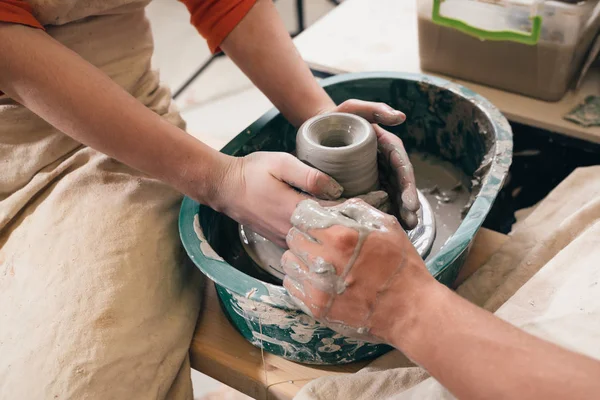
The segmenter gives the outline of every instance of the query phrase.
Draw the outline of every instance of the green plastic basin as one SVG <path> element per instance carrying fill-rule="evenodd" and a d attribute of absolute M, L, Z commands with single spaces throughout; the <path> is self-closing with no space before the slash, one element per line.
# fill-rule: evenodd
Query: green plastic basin
<path fill-rule="evenodd" d="M 353 98 L 384 102 L 407 113 L 407 122 L 390 130 L 402 138 L 407 149 L 430 153 L 453 163 L 476 183 L 473 189 L 473 202 L 459 227 L 438 252 L 429 256 L 426 265 L 431 274 L 443 284 L 451 285 L 459 272 L 475 236 L 491 207 L 510 166 L 512 153 L 512 135 L 510 125 L 498 109 L 485 99 L 462 86 L 431 76 L 395 73 L 360 73 L 336 76 L 322 81 L 322 85 L 337 103 Z M 223 310 L 237 330 L 253 344 L 267 351 L 297 362 L 325 365 L 348 363 L 377 356 L 389 350 L 388 346 L 363 342 L 345 337 L 330 330 L 303 313 L 292 304 L 285 289 L 273 283 L 269 276 L 254 267 L 243 249 L 237 233 L 237 223 L 187 197 L 182 203 L 179 221 L 181 240 L 190 258 L 207 277 L 214 281 Z M 241 156 L 257 151 L 277 151 L 292 152 L 295 147 L 295 129 L 275 110 L 271 110 L 238 135 L 221 150 L 226 154 Z"/>

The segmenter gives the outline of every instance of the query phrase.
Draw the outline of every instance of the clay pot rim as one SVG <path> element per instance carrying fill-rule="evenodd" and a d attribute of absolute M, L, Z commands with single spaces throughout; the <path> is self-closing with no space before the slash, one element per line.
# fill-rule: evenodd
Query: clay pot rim
<path fill-rule="evenodd" d="M 512 130 L 507 120 L 497 108 L 486 99 L 467 88 L 447 80 L 423 74 L 417 74 L 393 72 L 362 72 L 333 76 L 319 82 L 324 87 L 349 81 L 372 80 L 407 80 L 447 90 L 472 103 L 487 117 L 493 127 L 495 143 L 490 152 L 492 156 L 483 176 L 481 187 L 469 211 L 456 231 L 448 240 L 435 256 L 426 262 L 429 271 L 436 278 L 441 277 L 447 268 L 467 250 L 493 203 L 505 179 L 512 160 Z M 195 234 L 192 223 L 204 206 L 185 196 L 182 203 L 179 219 L 180 238 L 187 253 L 196 266 L 219 287 L 232 295 L 244 296 L 249 299 L 280 308 L 291 310 L 298 310 L 284 288 L 258 280 L 234 268 L 224 261 L 208 257 L 200 250 L 201 239 Z M 278 109 L 272 109 L 245 129 L 222 149 L 222 153 L 233 154 L 239 150 L 240 145 L 249 139 L 252 132 L 258 131 L 279 114 Z"/>
<path fill-rule="evenodd" d="M 349 145 L 336 147 L 326 146 L 314 140 L 313 135 L 305 134 L 304 136 L 311 145 L 317 148 L 326 149 L 331 152 L 345 152 L 369 145 L 369 135 L 373 129 L 372 125 L 364 118 L 354 114 L 339 112 L 332 113 L 324 113 L 312 117 L 303 124 L 300 129 L 304 129 L 308 131 L 310 127 L 319 122 L 323 119 L 329 116 L 339 116 L 353 119 L 360 122 L 364 127 L 366 132 L 360 139 Z"/>

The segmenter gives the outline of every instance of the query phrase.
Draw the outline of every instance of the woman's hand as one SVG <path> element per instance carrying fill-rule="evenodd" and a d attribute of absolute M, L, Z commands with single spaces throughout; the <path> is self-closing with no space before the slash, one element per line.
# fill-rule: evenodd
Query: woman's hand
<path fill-rule="evenodd" d="M 382 213 L 359 199 L 351 199 L 340 205 L 325 208 L 314 201 L 302 201 L 292 215 L 293 227 L 287 235 L 288 251 L 283 255 L 281 263 L 286 274 L 284 285 L 303 310 L 340 333 L 372 341 L 391 341 L 392 332 L 397 331 L 398 325 L 406 322 L 425 285 L 432 283 L 437 284 L 425 267 L 424 263 L 395 217 Z"/>
<path fill-rule="evenodd" d="M 339 198 L 343 189 L 334 179 L 316 169 L 308 166 L 290 154 L 270 152 L 256 152 L 244 157 L 232 158 L 230 164 L 222 174 L 222 182 L 216 192 L 215 199 L 208 204 L 218 211 L 224 213 L 238 222 L 252 227 L 255 232 L 285 248 L 285 237 L 291 227 L 290 219 L 295 208 L 301 201 L 309 198 L 307 193 L 318 199 L 332 201 Z"/>
<path fill-rule="evenodd" d="M 395 110 L 386 104 L 351 99 L 335 107 L 327 109 L 321 112 L 344 112 L 361 116 L 373 124 L 378 139 L 379 161 L 380 181 L 384 189 L 389 193 L 392 203 L 392 213 L 398 217 L 403 226 L 407 229 L 413 229 L 418 223 L 417 212 L 420 207 L 417 195 L 417 191 L 413 168 L 401 139 L 378 125 L 394 126 L 403 123 L 406 117 L 401 111 Z"/>

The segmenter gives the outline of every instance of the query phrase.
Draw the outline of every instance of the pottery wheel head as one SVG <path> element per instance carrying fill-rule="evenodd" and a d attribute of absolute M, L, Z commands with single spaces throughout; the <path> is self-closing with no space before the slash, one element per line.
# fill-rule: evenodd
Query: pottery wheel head
<path fill-rule="evenodd" d="M 256 265 L 274 277 L 282 281 L 285 275 L 280 265 L 280 260 L 285 250 L 251 230 L 250 228 L 239 225 L 239 234 L 243 247 L 249 256 Z M 423 259 L 428 256 L 434 241 L 436 233 L 435 220 L 435 216 L 429 202 L 419 190 L 418 195 L 421 206 L 418 215 L 418 225 L 413 229 L 406 232 L 409 238 L 416 249 Z"/>

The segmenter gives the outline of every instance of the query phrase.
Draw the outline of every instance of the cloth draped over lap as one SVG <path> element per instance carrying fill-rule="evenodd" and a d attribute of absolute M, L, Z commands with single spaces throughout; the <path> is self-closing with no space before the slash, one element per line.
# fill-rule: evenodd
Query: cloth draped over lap
<path fill-rule="evenodd" d="M 494 313 L 499 317 L 534 335 L 574 351 L 600 359 L 600 269 L 598 262 L 600 254 L 600 167 L 589 167 L 576 170 L 535 207 L 528 217 L 515 225 L 509 239 L 486 263 L 458 288 L 457 292 L 466 299 Z M 378 358 L 356 374 L 336 377 L 321 378 L 307 384 L 296 396 L 296 400 L 324 400 L 337 399 L 360 400 L 449 399 L 454 397 L 424 370 L 416 366 L 397 350 Z"/>

